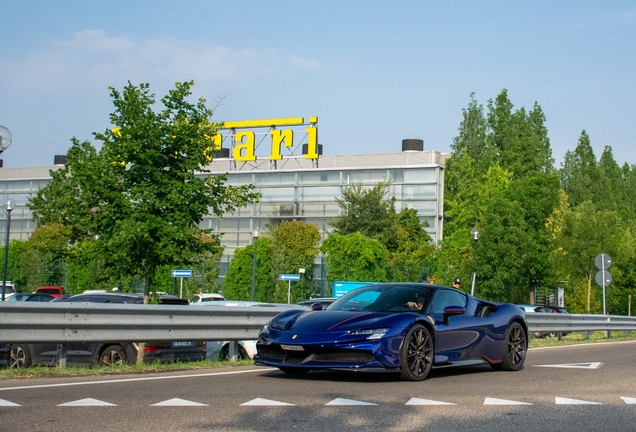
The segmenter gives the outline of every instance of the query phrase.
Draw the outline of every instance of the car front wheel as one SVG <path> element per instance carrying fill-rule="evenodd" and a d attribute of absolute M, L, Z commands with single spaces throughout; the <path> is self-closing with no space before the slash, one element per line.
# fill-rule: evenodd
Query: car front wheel
<path fill-rule="evenodd" d="M 430 333 L 426 327 L 420 324 L 414 324 L 408 331 L 403 341 L 399 354 L 401 375 L 402 379 L 410 381 L 420 381 L 426 378 L 432 366 L 433 358 L 433 341 Z"/>
<path fill-rule="evenodd" d="M 10 349 L 9 364 L 9 368 L 25 368 L 31 366 L 32 360 L 27 346 L 18 344 L 14 345 L 11 345 Z"/>

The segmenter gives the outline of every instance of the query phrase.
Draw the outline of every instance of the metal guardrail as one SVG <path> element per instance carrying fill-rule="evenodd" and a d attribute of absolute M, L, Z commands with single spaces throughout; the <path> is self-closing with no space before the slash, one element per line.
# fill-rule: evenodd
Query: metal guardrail
<path fill-rule="evenodd" d="M 193 340 L 208 341 L 232 341 L 256 339 L 259 331 L 271 318 L 289 308 L 281 307 L 235 307 L 189 306 L 110 304 L 87 303 L 35 303 L 1 302 L 0 307 L 0 342 L 27 343 L 116 342 L 142 342 Z M 530 332 L 554 332 L 636 330 L 636 317 L 619 316 L 539 313 L 526 313 L 526 320 Z"/>
<path fill-rule="evenodd" d="M 27 343 L 114 342 L 196 341 L 232 341 L 256 339 L 259 331 L 272 317 L 287 309 L 279 307 L 227 307 L 115 304 L 81 303 L 34 303 L 2 302 L 0 306 L 0 342 Z"/>
<path fill-rule="evenodd" d="M 636 317 L 612 315 L 572 314 L 532 313 L 526 313 L 525 318 L 530 332 L 562 332 L 585 331 L 601 331 L 636 330 Z"/>

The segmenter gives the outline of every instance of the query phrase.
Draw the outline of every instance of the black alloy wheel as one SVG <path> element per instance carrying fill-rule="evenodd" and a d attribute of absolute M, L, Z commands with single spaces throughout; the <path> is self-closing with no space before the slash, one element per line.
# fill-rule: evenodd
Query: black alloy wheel
<path fill-rule="evenodd" d="M 401 374 L 402 379 L 410 381 L 420 381 L 425 379 L 431 369 L 433 360 L 433 340 L 430 333 L 426 327 L 420 324 L 415 324 L 408 331 L 402 343 L 399 354 Z"/>
<path fill-rule="evenodd" d="M 527 341 L 526 334 L 522 326 L 517 322 L 513 322 L 507 330 L 505 338 L 506 342 L 504 354 L 502 363 L 491 365 L 495 370 L 517 371 L 523 369 L 527 348 Z"/>

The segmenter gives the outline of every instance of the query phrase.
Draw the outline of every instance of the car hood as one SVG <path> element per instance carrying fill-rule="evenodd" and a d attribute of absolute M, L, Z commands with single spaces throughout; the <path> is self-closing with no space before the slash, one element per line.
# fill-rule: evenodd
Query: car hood
<path fill-rule="evenodd" d="M 315 333 L 338 332 L 346 332 L 357 329 L 369 329 L 385 327 L 393 327 L 406 320 L 410 321 L 417 315 L 413 313 L 408 313 L 396 314 L 384 312 L 335 311 L 324 310 L 301 313 L 293 312 L 283 313 L 274 318 L 270 323 L 271 328 L 281 331 L 292 331 L 295 333 Z"/>

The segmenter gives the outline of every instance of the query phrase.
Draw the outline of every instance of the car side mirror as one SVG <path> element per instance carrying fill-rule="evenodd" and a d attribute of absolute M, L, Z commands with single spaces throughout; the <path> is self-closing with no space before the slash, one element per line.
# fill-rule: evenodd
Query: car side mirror
<path fill-rule="evenodd" d="M 449 306 L 444 309 L 444 315 L 443 313 L 444 320 L 444 324 L 447 325 L 449 324 L 449 320 L 450 316 L 461 315 L 465 314 L 465 308 L 460 306 Z"/>
<path fill-rule="evenodd" d="M 314 311 L 318 311 L 323 310 L 323 307 L 321 303 L 317 302 L 318 303 L 313 303 L 311 306 L 311 310 Z"/>

